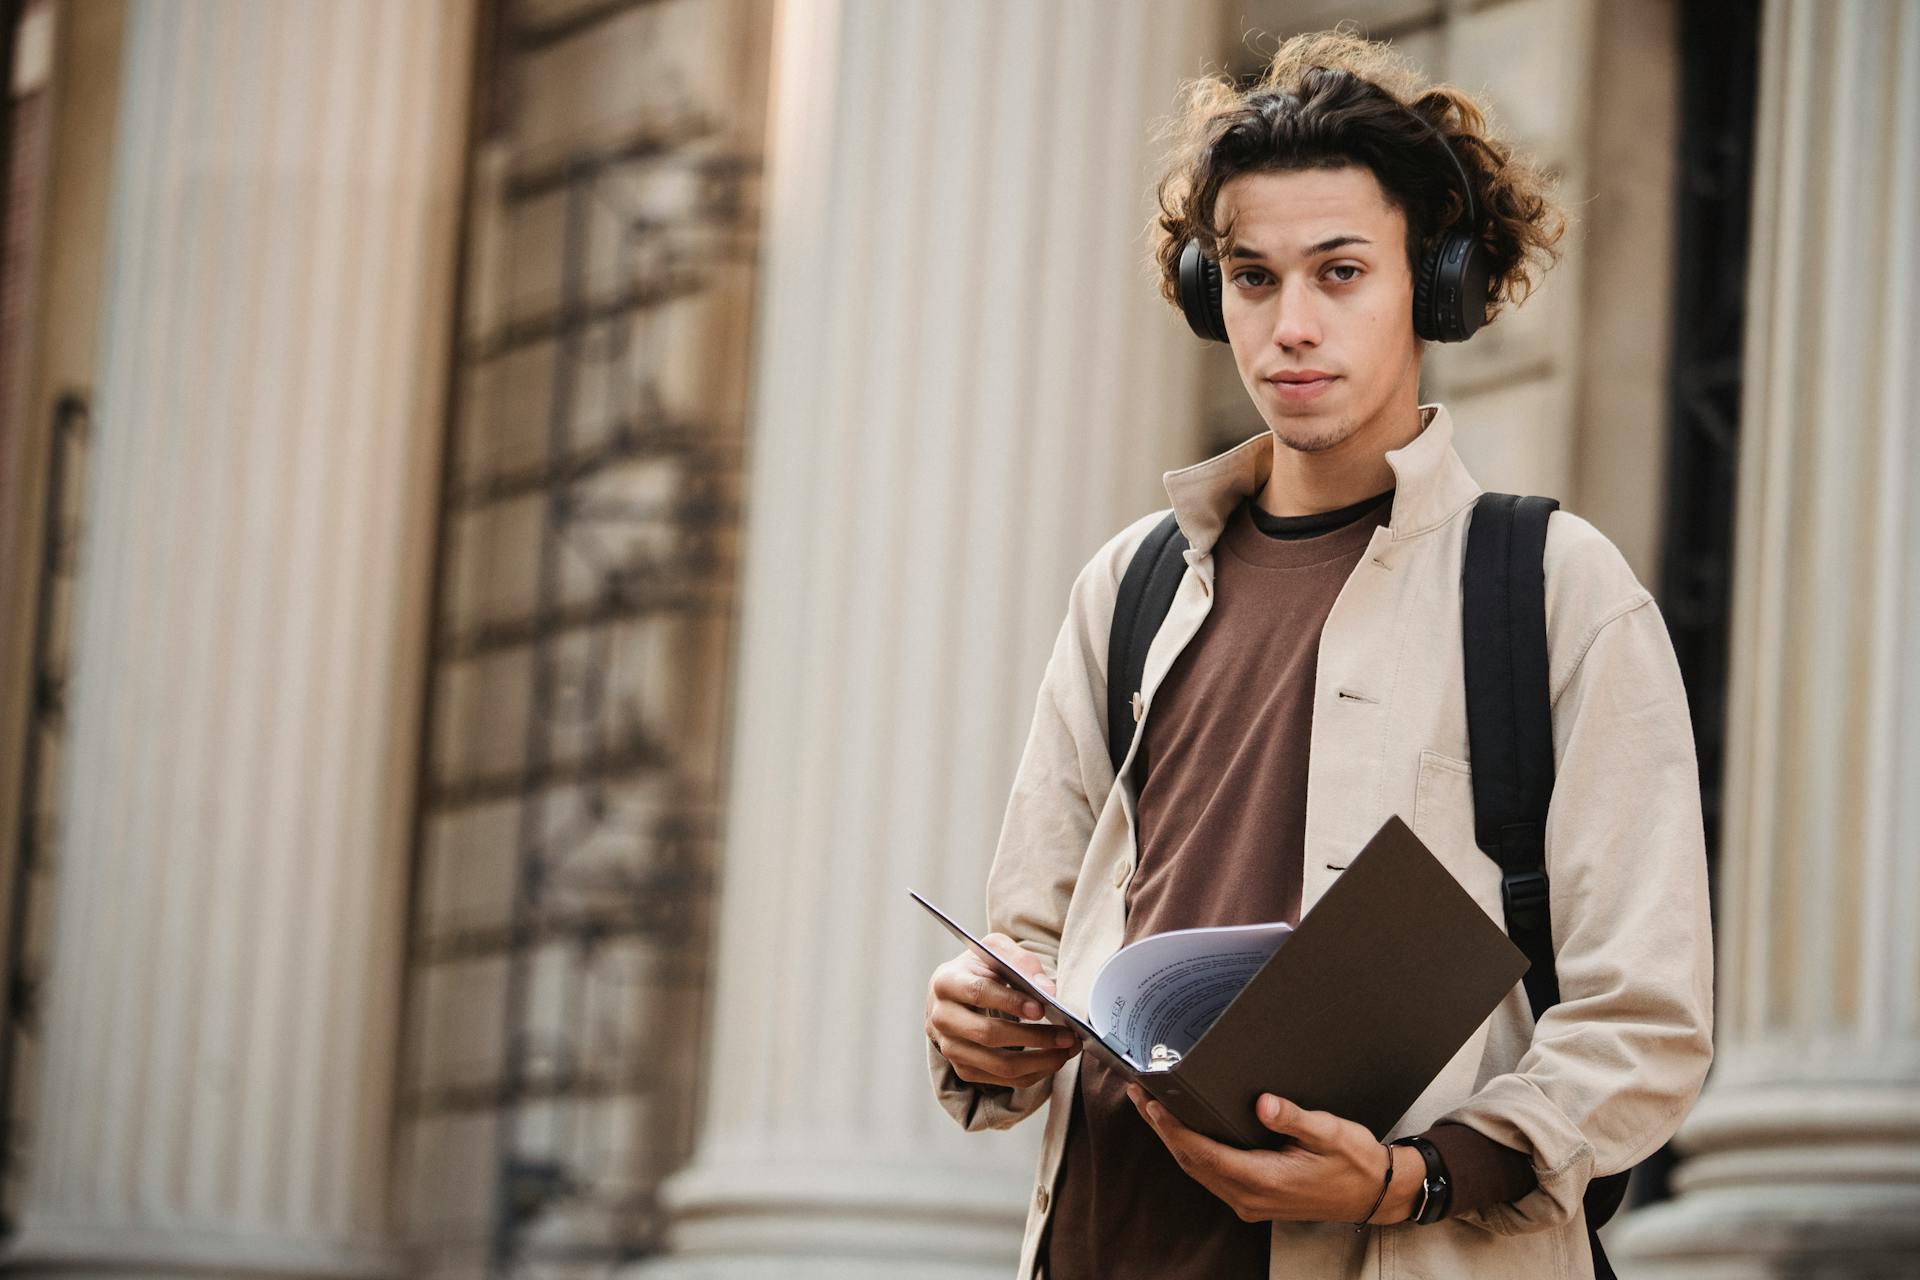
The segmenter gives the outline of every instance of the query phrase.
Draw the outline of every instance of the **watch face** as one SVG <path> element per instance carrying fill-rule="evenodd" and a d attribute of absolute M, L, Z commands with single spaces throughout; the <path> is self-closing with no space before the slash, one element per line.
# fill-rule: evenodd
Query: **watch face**
<path fill-rule="evenodd" d="M 1428 1175 L 1424 1182 L 1425 1200 L 1422 1212 L 1416 1220 L 1421 1223 L 1430 1223 L 1438 1220 L 1445 1198 L 1447 1187 L 1447 1180 L 1444 1174 Z"/>

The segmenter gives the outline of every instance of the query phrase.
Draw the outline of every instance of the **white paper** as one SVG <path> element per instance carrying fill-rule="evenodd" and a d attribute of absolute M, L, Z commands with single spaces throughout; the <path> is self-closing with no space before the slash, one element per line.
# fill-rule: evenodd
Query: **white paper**
<path fill-rule="evenodd" d="M 1153 1046 L 1158 1043 L 1184 1056 L 1293 931 L 1282 921 L 1246 925 L 1183 929 L 1148 936 L 1118 950 L 1097 973 L 1090 995 L 1089 1023 L 1107 1043 L 1140 1068 L 1148 1067 Z"/>

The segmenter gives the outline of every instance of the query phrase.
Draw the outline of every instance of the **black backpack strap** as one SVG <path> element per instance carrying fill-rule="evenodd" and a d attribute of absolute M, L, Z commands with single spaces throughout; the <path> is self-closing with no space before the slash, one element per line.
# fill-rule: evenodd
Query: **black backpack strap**
<path fill-rule="evenodd" d="M 1544 835 L 1554 778 L 1551 696 L 1545 614 L 1543 559 L 1548 521 L 1558 502 L 1547 498 L 1484 493 L 1472 513 L 1463 568 L 1462 613 L 1467 713 L 1477 843 L 1503 870 L 1502 894 L 1508 934 L 1531 962 L 1523 980 L 1535 1021 L 1559 1000 L 1551 933 Z M 1616 1280 L 1596 1233 L 1622 1203 L 1629 1175 L 1626 1171 L 1590 1179 L 1584 1202 L 1596 1280 Z"/>
<path fill-rule="evenodd" d="M 1596 1280 L 1618 1280 L 1598 1236 L 1598 1229 L 1610 1220 L 1625 1198 L 1631 1170 L 1591 1178 L 1583 1199 L 1590 1248 Z"/>
<path fill-rule="evenodd" d="M 1503 868 L 1502 894 L 1508 934 L 1531 962 L 1524 981 L 1535 1020 L 1559 1000 L 1549 917 L 1548 879 L 1544 863 L 1544 831 L 1553 783 L 1553 748 L 1542 564 L 1548 518 L 1558 504 L 1555 500 L 1489 493 L 1481 495 L 1471 516 L 1463 570 L 1462 613 L 1466 701 L 1477 844 Z"/>
<path fill-rule="evenodd" d="M 1110 628 L 1107 669 L 1108 748 L 1116 777 L 1131 747 L 1135 726 L 1131 701 L 1142 685 L 1147 652 L 1171 605 L 1186 566 L 1182 555 L 1190 546 L 1171 511 L 1146 536 L 1132 556 L 1120 584 Z"/>

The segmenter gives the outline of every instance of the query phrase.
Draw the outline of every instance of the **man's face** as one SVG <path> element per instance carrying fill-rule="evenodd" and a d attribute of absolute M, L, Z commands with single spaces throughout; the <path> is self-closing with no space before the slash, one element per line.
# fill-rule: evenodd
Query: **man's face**
<path fill-rule="evenodd" d="M 1224 321 L 1242 382 L 1276 439 L 1299 452 L 1321 452 L 1363 435 L 1389 432 L 1417 406 L 1418 354 L 1412 322 L 1412 281 L 1406 255 L 1406 222 L 1367 167 L 1242 174 L 1221 186 L 1217 209 L 1222 223 L 1234 217 L 1234 247 L 1222 264 Z M 1307 383 L 1286 380 L 1315 373 L 1331 376 Z"/>

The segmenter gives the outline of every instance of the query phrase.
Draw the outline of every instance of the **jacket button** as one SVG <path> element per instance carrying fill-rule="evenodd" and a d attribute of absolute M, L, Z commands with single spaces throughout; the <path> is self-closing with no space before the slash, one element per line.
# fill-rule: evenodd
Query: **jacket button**
<path fill-rule="evenodd" d="M 1113 881 L 1115 887 L 1120 888 L 1125 885 L 1131 868 L 1125 860 L 1116 865 Z"/>
<path fill-rule="evenodd" d="M 1143 704 L 1140 692 L 1136 690 L 1131 696 L 1131 706 L 1133 718 L 1137 724 L 1141 719 L 1143 712 Z"/>
<path fill-rule="evenodd" d="M 1044 1186 L 1037 1188 L 1035 1199 L 1036 1206 L 1040 1212 L 1045 1213 L 1048 1207 L 1049 1199 L 1048 1190 Z"/>

